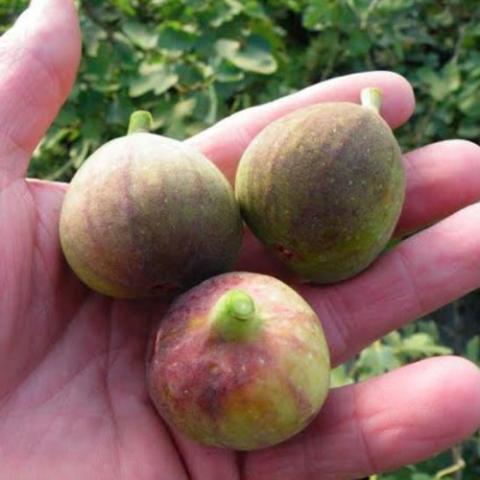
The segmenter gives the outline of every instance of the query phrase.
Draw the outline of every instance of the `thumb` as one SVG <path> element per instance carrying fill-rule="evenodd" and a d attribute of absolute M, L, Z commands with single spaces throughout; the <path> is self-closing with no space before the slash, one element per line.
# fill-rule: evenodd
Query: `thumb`
<path fill-rule="evenodd" d="M 10 177 L 21 176 L 25 174 L 31 154 L 54 119 L 69 93 L 74 81 L 80 59 L 81 45 L 81 37 L 76 10 L 71 0 L 32 0 L 29 8 L 22 14 L 13 27 L 0 38 L 0 70 L 3 74 L 0 78 L 0 173 L 5 173 Z"/>

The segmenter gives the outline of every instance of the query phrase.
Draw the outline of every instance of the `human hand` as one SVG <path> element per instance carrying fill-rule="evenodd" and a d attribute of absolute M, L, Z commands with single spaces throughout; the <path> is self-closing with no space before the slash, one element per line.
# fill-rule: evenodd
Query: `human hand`
<path fill-rule="evenodd" d="M 251 453 L 239 453 L 197 445 L 163 424 L 150 403 L 144 381 L 144 355 L 151 322 L 161 314 L 165 306 L 158 302 L 114 301 L 87 290 L 67 268 L 58 242 L 58 215 L 67 185 L 24 178 L 31 154 L 60 108 L 72 85 L 80 56 L 80 36 L 75 12 L 70 0 L 34 0 L 31 9 L 0 41 L 0 159 L 0 347 L 0 478 L 21 480 L 68 479 L 127 479 L 277 480 L 319 478 L 323 480 L 352 479 L 421 460 L 465 438 L 480 425 L 480 376 L 477 368 L 465 360 L 449 356 L 422 361 L 361 384 L 334 389 L 316 420 L 303 432 L 280 446 Z M 296 286 L 318 313 L 327 335 L 334 365 L 345 360 L 378 337 L 480 286 L 480 227 L 479 223 L 480 175 L 480 149 L 467 141 L 444 141 L 406 154 L 407 196 L 397 235 L 435 224 L 404 241 L 377 261 L 369 270 L 348 282 L 326 287 Z M 292 96 L 238 113 L 188 141 L 206 154 L 232 179 L 238 158 L 256 133 L 272 120 L 303 105 L 326 100 L 357 100 L 362 87 L 377 86 L 384 90 L 383 116 L 394 128 L 406 121 L 413 111 L 413 93 L 404 79 L 391 73 L 375 72 L 344 77 L 315 85 Z M 238 269 L 283 274 L 252 236 L 247 236 Z"/>

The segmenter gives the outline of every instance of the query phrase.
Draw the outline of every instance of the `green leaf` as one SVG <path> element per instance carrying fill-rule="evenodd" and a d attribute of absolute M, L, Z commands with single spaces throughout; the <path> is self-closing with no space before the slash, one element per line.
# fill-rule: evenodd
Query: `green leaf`
<path fill-rule="evenodd" d="M 103 95 L 96 91 L 82 90 L 78 96 L 77 109 L 77 113 L 81 118 L 88 119 L 99 118 L 99 111 L 103 106 L 103 102 L 104 98 Z M 87 128 L 89 121 L 83 124 L 83 129 Z"/>
<path fill-rule="evenodd" d="M 307 28 L 313 30 L 321 30 L 332 24 L 334 14 L 335 6 L 331 0 L 310 0 L 308 7 L 305 9 L 303 17 L 303 25 Z"/>
<path fill-rule="evenodd" d="M 141 68 L 138 76 L 133 78 L 130 83 L 129 94 L 132 98 L 139 97 L 149 92 L 153 92 L 157 95 L 161 95 L 178 82 L 178 75 L 170 70 L 168 67 L 163 64 L 157 64 L 155 65 L 143 65 Z"/>
<path fill-rule="evenodd" d="M 401 363 L 394 350 L 392 347 L 383 345 L 379 340 L 371 346 L 363 350 L 360 355 L 358 362 L 358 367 L 361 369 L 362 373 L 361 377 L 362 379 L 371 377 L 399 367 Z"/>
<path fill-rule="evenodd" d="M 113 0 L 113 3 L 124 12 L 130 15 L 134 15 L 135 11 L 131 4 L 130 0 Z"/>
<path fill-rule="evenodd" d="M 112 65 L 110 61 L 112 57 L 112 46 L 103 42 L 98 49 L 95 56 L 89 59 L 89 62 L 84 67 L 83 72 L 84 78 L 92 82 L 93 86 L 97 86 L 100 82 L 105 83 L 112 81 Z"/>
<path fill-rule="evenodd" d="M 209 125 L 213 125 L 217 121 L 218 113 L 218 96 L 215 88 L 213 84 L 210 84 L 208 90 L 208 94 L 210 102 L 210 107 L 208 112 L 205 118 L 205 122 Z"/>
<path fill-rule="evenodd" d="M 355 30 L 350 36 L 348 45 L 348 49 L 350 53 L 356 56 L 365 55 L 370 49 L 372 45 L 369 35 L 365 31 L 359 30 Z"/>
<path fill-rule="evenodd" d="M 195 97 L 191 97 L 193 98 L 188 98 L 184 100 L 177 102 L 173 110 L 173 114 L 174 118 L 183 118 L 187 116 L 192 114 L 196 105 L 196 101 Z"/>
<path fill-rule="evenodd" d="M 73 165 L 78 169 L 85 160 L 91 150 L 92 142 L 86 139 L 83 139 L 73 145 L 70 151 L 70 155 L 73 160 Z"/>
<path fill-rule="evenodd" d="M 461 79 L 460 72 L 456 63 L 457 62 L 448 62 L 439 73 L 435 72 L 434 70 L 427 67 L 422 68 L 418 71 L 420 78 L 426 86 L 428 92 L 435 100 L 440 101 L 444 100 L 449 94 L 457 90 L 461 84 Z"/>
<path fill-rule="evenodd" d="M 218 110 L 218 98 L 216 90 L 213 84 L 210 84 L 208 87 L 206 92 L 204 91 L 196 92 L 194 96 L 195 100 L 195 107 L 193 113 L 194 118 L 198 119 L 198 120 L 203 122 L 207 125 L 212 125 L 217 120 Z"/>
<path fill-rule="evenodd" d="M 103 120 L 97 117 L 93 117 L 89 122 L 85 124 L 82 130 L 82 134 L 83 138 L 95 144 L 100 142 L 103 123 Z"/>
<path fill-rule="evenodd" d="M 218 66 L 215 71 L 216 79 L 219 82 L 224 83 L 239 82 L 245 78 L 245 73 L 234 66 L 228 63 L 221 62 Z"/>
<path fill-rule="evenodd" d="M 398 347 L 402 345 L 402 338 L 399 332 L 397 331 L 392 331 L 383 338 L 384 342 L 388 345 L 394 347 Z"/>
<path fill-rule="evenodd" d="M 72 105 L 68 105 L 63 108 L 55 120 L 54 124 L 57 126 L 66 127 L 71 127 L 77 120 L 77 113 L 75 109 L 74 109 Z"/>
<path fill-rule="evenodd" d="M 453 61 L 447 63 L 442 70 L 442 76 L 447 85 L 448 91 L 453 92 L 459 88 L 461 84 L 461 75 L 458 66 L 457 62 Z"/>
<path fill-rule="evenodd" d="M 122 27 L 123 32 L 129 37 L 134 44 L 141 48 L 145 50 L 149 50 L 155 48 L 157 44 L 159 36 L 158 32 L 149 27 L 144 24 L 132 21 L 127 21 Z"/>
<path fill-rule="evenodd" d="M 478 364 L 480 364 L 480 336 L 476 335 L 469 340 L 466 346 L 466 356 L 472 361 Z"/>
<path fill-rule="evenodd" d="M 415 324 L 418 328 L 419 332 L 426 333 L 431 337 L 433 342 L 438 343 L 439 339 L 439 333 L 437 323 L 433 320 L 432 320 L 427 317 L 420 320 Z"/>
<path fill-rule="evenodd" d="M 452 354 L 452 349 L 447 347 L 435 344 L 433 338 L 429 335 L 425 333 L 416 333 L 404 339 L 402 351 L 415 358 L 426 356 L 441 355 Z"/>
<path fill-rule="evenodd" d="M 178 73 L 179 82 L 188 86 L 189 87 L 194 88 L 203 82 L 204 79 L 202 74 L 202 70 L 195 65 L 183 63 L 179 63 L 175 68 L 175 73 Z"/>
<path fill-rule="evenodd" d="M 137 49 L 129 38 L 121 32 L 116 32 L 114 35 L 114 50 L 116 59 L 116 63 L 121 65 L 121 70 L 125 71 L 129 70 L 137 72 L 138 64 L 143 58 L 143 53 Z"/>
<path fill-rule="evenodd" d="M 215 16 L 210 22 L 211 27 L 217 28 L 224 24 L 233 20 L 235 16 L 239 15 L 243 11 L 244 7 L 240 1 L 234 0 L 224 0 L 224 2 L 218 2 L 217 7 L 217 11 Z"/>
<path fill-rule="evenodd" d="M 44 139 L 44 147 L 49 149 L 53 148 L 69 135 L 69 128 L 52 128 Z"/>
<path fill-rule="evenodd" d="M 151 110 L 154 121 L 153 120 L 152 130 L 154 131 L 159 129 L 163 127 L 169 120 L 172 116 L 172 110 L 174 106 L 173 102 L 169 101 L 162 97 L 160 97 Z"/>
<path fill-rule="evenodd" d="M 459 97 L 458 106 L 461 111 L 466 117 L 470 117 L 476 119 L 480 119 L 480 81 L 470 81 L 470 83 L 462 88 L 461 92 Z M 469 120 L 468 118 L 464 120 Z"/>
<path fill-rule="evenodd" d="M 464 138 L 476 140 L 480 136 L 480 124 L 476 122 L 472 122 L 470 119 L 466 121 L 462 121 L 457 131 L 460 138 Z"/>
<path fill-rule="evenodd" d="M 166 50 L 181 53 L 183 53 L 193 48 L 199 36 L 179 26 L 169 25 L 160 27 L 158 42 L 158 48 Z"/>
<path fill-rule="evenodd" d="M 346 365 L 341 365 L 331 370 L 331 377 L 330 384 L 332 388 L 335 388 L 343 386 L 354 383 L 354 380 L 348 375 Z"/>
<path fill-rule="evenodd" d="M 434 478 L 434 477 L 428 474 L 424 473 L 413 473 L 411 479 L 414 480 L 433 480 Z"/>
<path fill-rule="evenodd" d="M 85 51 L 88 56 L 96 56 L 99 48 L 103 42 L 107 37 L 107 33 L 96 24 L 89 20 L 85 20 L 82 25 L 82 31 L 84 35 L 84 41 Z"/>
<path fill-rule="evenodd" d="M 267 75 L 274 73 L 277 69 L 278 65 L 275 59 L 262 42 L 255 37 L 249 37 L 246 47 L 242 49 L 239 42 L 235 40 L 221 39 L 216 43 L 216 49 L 218 54 L 240 69 L 246 71 Z"/>
<path fill-rule="evenodd" d="M 131 113 L 136 109 L 130 98 L 123 94 L 115 97 L 109 106 L 107 113 L 107 122 L 112 125 L 118 125 L 123 127 L 125 131 L 127 130 L 130 117 Z"/>

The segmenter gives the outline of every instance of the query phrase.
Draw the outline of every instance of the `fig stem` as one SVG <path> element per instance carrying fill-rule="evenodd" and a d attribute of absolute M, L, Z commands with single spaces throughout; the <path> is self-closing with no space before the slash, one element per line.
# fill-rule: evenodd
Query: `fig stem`
<path fill-rule="evenodd" d="M 149 111 L 145 111 L 140 110 L 136 111 L 131 115 L 128 130 L 128 135 L 141 132 L 149 132 L 152 128 L 153 118 Z"/>
<path fill-rule="evenodd" d="M 215 305 L 212 311 L 212 328 L 224 341 L 244 341 L 249 339 L 257 333 L 261 323 L 256 310 L 255 303 L 251 296 L 245 292 L 240 290 L 232 289 L 222 295 Z"/>
<path fill-rule="evenodd" d="M 382 101 L 382 90 L 378 88 L 364 88 L 361 92 L 361 103 L 363 107 L 369 108 L 373 110 L 379 114 L 381 109 Z"/>

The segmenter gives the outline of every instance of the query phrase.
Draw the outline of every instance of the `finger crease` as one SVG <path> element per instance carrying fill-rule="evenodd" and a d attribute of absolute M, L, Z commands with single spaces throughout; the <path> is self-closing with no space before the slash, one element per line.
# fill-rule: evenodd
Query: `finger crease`
<path fill-rule="evenodd" d="M 396 253 L 396 259 L 405 280 L 403 283 L 409 287 L 410 294 L 417 306 L 418 311 L 415 316 L 419 316 L 427 311 L 424 305 L 420 295 L 420 290 L 412 273 L 412 269 L 409 267 L 410 263 L 406 255 L 402 250 L 402 248 L 398 248 L 395 253 Z"/>
<path fill-rule="evenodd" d="M 368 440 L 368 436 L 364 429 L 364 424 L 361 419 L 362 417 L 359 407 L 358 390 L 355 386 L 351 388 L 352 402 L 354 409 L 354 422 L 360 443 L 361 443 L 361 447 L 360 451 L 363 452 L 364 461 L 366 470 L 365 471 L 366 474 L 377 472 L 377 468 L 376 463 L 372 454 L 370 446 Z"/>
<path fill-rule="evenodd" d="M 107 339 L 106 344 L 107 344 L 104 367 L 105 369 L 104 380 L 105 396 L 107 404 L 107 408 L 110 413 L 110 417 L 112 422 L 113 434 L 112 444 L 113 446 L 115 457 L 115 478 L 120 480 L 123 476 L 121 473 L 121 457 L 119 444 L 120 436 L 120 432 L 118 424 L 116 411 L 111 390 L 110 377 L 112 359 L 111 355 L 113 323 L 112 307 L 114 303 L 110 302 L 110 313 L 107 315 L 110 319 L 110 325 L 107 331 Z"/>
<path fill-rule="evenodd" d="M 332 336 L 335 342 L 335 358 L 342 359 L 347 354 L 349 345 L 351 345 L 351 338 L 357 335 L 353 333 L 359 330 L 352 325 L 355 323 L 354 314 L 348 306 L 336 286 L 332 286 L 328 289 L 328 293 L 324 297 L 325 301 L 322 303 L 327 311 L 324 319 L 322 314 L 319 320 L 323 323 L 328 321 L 330 328 L 333 333 Z"/>

